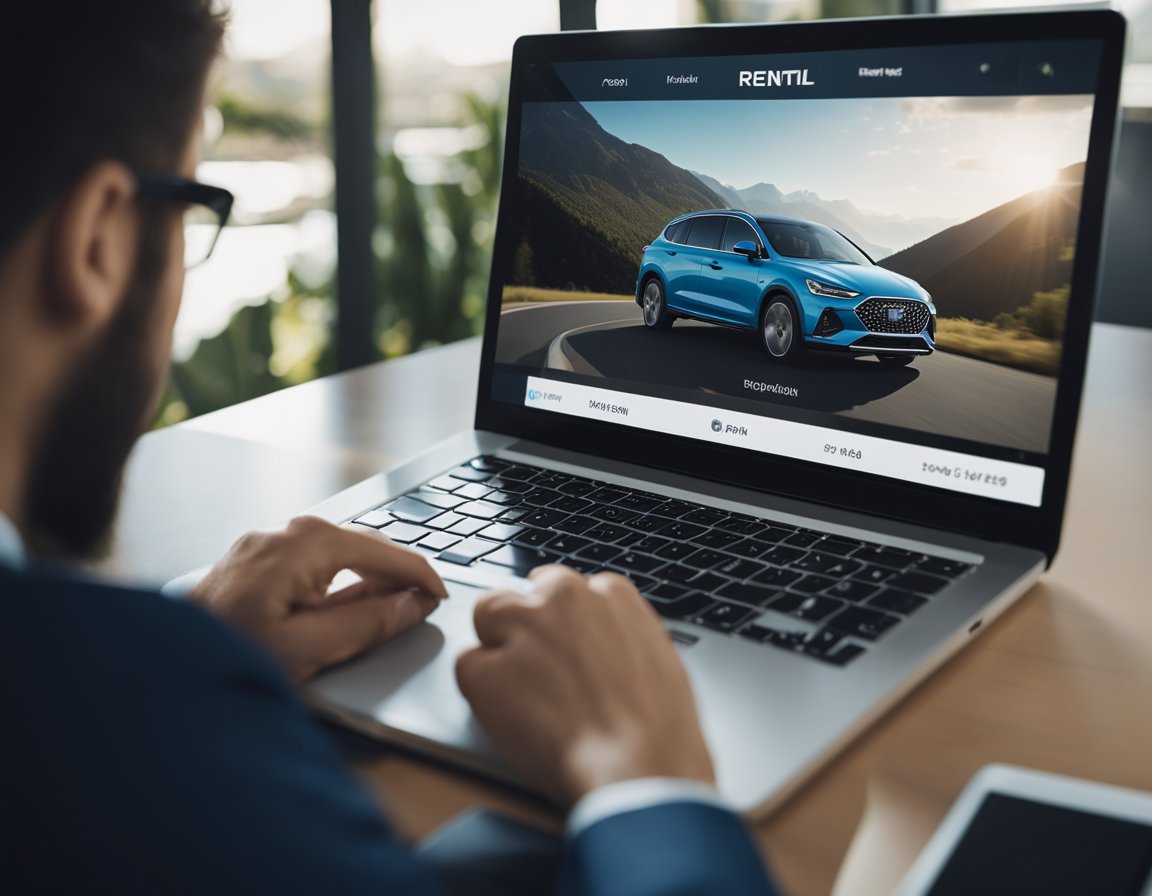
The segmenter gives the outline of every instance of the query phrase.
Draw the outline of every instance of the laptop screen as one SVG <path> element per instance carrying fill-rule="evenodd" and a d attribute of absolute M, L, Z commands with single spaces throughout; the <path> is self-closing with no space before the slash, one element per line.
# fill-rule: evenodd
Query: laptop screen
<path fill-rule="evenodd" d="M 1025 506 L 1040 507 L 1050 444 L 1101 46 L 1095 41 L 1059 40 L 752 55 L 527 63 L 520 71 L 516 167 L 509 172 L 497 269 L 503 278 L 491 398 L 553 414 L 601 421 Z"/>

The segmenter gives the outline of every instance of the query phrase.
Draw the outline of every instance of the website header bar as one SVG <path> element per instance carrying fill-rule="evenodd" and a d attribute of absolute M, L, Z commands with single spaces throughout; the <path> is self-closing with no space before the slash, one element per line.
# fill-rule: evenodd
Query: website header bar
<path fill-rule="evenodd" d="M 526 101 L 723 100 L 919 96 L 1070 95 L 1094 93 L 1099 63 L 1099 44 L 1080 41 L 1053 41 L 831 51 L 750 56 L 663 58 L 560 63 L 533 66 L 536 77 L 527 79 Z"/>

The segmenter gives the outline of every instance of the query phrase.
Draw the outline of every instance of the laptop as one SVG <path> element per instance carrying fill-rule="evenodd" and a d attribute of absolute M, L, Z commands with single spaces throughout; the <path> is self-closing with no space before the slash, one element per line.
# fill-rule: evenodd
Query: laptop
<path fill-rule="evenodd" d="M 503 176 L 482 350 L 475 428 L 312 509 L 329 520 L 379 533 L 428 556 L 452 594 L 424 624 L 370 655 L 325 673 L 307 686 L 307 697 L 323 714 L 370 736 L 515 783 L 456 688 L 453 660 L 475 641 L 470 610 L 487 587 L 517 585 L 533 567 L 552 562 L 628 575 L 662 618 L 690 673 L 723 795 L 746 813 L 769 810 L 1026 592 L 1051 562 L 1058 547 L 1098 272 L 1106 188 L 1116 120 L 1124 20 L 1110 11 L 1091 11 L 555 34 L 520 38 L 513 55 Z"/>

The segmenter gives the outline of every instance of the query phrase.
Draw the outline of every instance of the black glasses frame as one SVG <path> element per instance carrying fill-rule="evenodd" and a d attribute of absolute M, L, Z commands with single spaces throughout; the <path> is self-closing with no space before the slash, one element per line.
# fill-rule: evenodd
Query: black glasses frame
<path fill-rule="evenodd" d="M 135 177 L 138 198 L 158 199 L 203 206 L 215 214 L 218 220 L 217 231 L 210 244 L 207 253 L 201 261 L 206 260 L 211 254 L 219 237 L 220 232 L 228 221 L 234 201 L 234 196 L 229 190 L 174 175 L 153 175 L 136 173 Z"/>

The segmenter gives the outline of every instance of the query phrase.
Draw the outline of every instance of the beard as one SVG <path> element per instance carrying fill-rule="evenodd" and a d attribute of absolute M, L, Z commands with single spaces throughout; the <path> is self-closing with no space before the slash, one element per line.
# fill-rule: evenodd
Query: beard
<path fill-rule="evenodd" d="M 151 330 L 157 317 L 156 294 L 167 263 L 166 217 L 158 210 L 146 208 L 136 270 L 117 313 L 96 345 L 77 361 L 41 434 L 27 486 L 25 508 L 26 535 L 31 553 L 39 558 L 94 559 L 106 552 L 119 503 L 125 465 L 136 440 L 149 428 L 161 382 L 150 352 L 157 336 Z"/>

